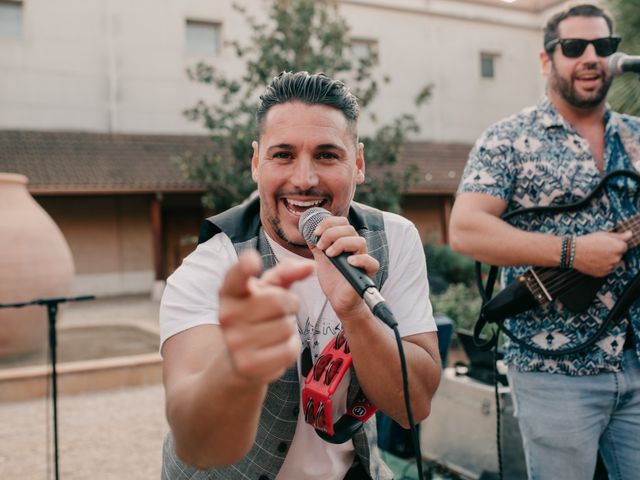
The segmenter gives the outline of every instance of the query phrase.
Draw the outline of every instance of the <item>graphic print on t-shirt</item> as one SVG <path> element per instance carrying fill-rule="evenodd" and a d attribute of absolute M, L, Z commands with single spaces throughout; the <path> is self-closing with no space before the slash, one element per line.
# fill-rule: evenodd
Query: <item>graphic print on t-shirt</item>
<path fill-rule="evenodd" d="M 325 306 L 321 310 L 320 317 L 317 321 L 307 316 L 304 321 L 298 320 L 298 329 L 303 347 L 310 346 L 314 362 L 315 362 L 326 343 L 327 337 L 331 338 L 338 334 L 341 329 L 341 325 L 337 320 L 331 309 Z M 322 345 L 319 341 L 323 338 Z"/>

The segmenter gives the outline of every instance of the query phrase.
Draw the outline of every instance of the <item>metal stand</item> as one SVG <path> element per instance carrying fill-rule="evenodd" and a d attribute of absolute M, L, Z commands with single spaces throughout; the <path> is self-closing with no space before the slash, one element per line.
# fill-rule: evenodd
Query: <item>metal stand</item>
<path fill-rule="evenodd" d="M 59 480 L 59 462 L 57 408 L 57 372 L 56 368 L 57 360 L 57 343 L 56 320 L 59 304 L 68 302 L 94 300 L 96 296 L 88 295 L 89 296 L 47 298 L 41 299 L 37 299 L 27 302 L 8 304 L 0 304 L 0 308 L 19 308 L 32 305 L 41 305 L 47 307 L 48 321 L 48 333 L 50 356 L 52 367 L 52 372 L 51 376 L 52 388 L 51 392 L 53 409 L 53 428 L 54 450 L 55 480 Z"/>

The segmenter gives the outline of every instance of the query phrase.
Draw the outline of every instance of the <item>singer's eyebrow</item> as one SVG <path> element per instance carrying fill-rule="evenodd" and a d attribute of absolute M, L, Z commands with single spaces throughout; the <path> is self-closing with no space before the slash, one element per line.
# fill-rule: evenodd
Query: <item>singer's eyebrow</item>
<path fill-rule="evenodd" d="M 281 144 L 273 145 L 267 148 L 267 153 L 271 153 L 275 150 L 295 150 L 294 146 L 290 144 L 283 143 Z"/>
<path fill-rule="evenodd" d="M 346 152 L 345 148 L 341 146 L 334 144 L 321 144 L 316 147 L 316 150 L 337 150 L 341 152 Z"/>
<path fill-rule="evenodd" d="M 296 150 L 296 148 L 293 144 L 282 143 L 280 144 L 272 145 L 267 148 L 266 152 L 269 154 L 274 151 L 281 150 Z M 345 154 L 346 150 L 344 147 L 331 143 L 326 144 L 321 144 L 316 146 L 315 150 L 336 150 Z"/>

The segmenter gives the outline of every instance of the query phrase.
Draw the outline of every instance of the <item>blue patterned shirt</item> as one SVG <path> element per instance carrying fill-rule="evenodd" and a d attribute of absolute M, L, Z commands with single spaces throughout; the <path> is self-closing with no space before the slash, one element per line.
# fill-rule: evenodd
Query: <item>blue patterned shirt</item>
<path fill-rule="evenodd" d="M 557 111 L 547 97 L 543 97 L 538 104 L 493 125 L 479 138 L 470 154 L 458 192 L 478 192 L 500 198 L 507 202 L 506 212 L 525 207 L 569 204 L 582 199 L 596 187 L 602 178 L 588 143 Z M 571 313 L 557 301 L 527 311 L 505 321 L 505 326 L 518 337 L 539 348 L 556 349 L 576 346 L 589 339 L 602 323 L 630 280 L 640 271 L 640 256 L 637 248 L 629 250 L 623 260 L 608 277 L 588 309 L 580 314 Z M 542 356 L 509 341 L 505 346 L 505 362 L 522 371 L 540 371 L 573 375 L 588 375 L 606 371 L 620 371 L 622 351 L 630 317 L 637 340 L 640 330 L 640 310 L 634 306 L 621 321 L 612 323 L 593 346 L 575 355 L 558 357 Z M 600 196 L 578 212 L 549 215 L 528 215 L 515 218 L 509 223 L 522 230 L 560 235 L 571 234 L 581 235 L 597 231 L 610 231 L 621 221 L 639 213 L 633 195 L 638 193 L 638 185 L 626 178 L 614 182 L 607 195 Z M 616 113 L 608 108 L 605 115 L 605 169 L 607 173 L 617 169 L 638 170 L 640 166 L 640 119 Z M 511 284 L 527 267 L 509 267 L 502 270 L 502 284 Z M 636 341 L 637 354 L 640 342 Z"/>

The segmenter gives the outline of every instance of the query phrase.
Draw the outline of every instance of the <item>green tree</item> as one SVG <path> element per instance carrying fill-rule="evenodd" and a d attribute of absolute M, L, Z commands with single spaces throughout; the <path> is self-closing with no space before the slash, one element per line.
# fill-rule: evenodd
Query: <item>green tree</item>
<path fill-rule="evenodd" d="M 266 0 L 269 21 L 263 23 L 257 20 L 240 4 L 234 4 L 234 8 L 243 15 L 253 33 L 247 45 L 235 41 L 230 44 L 236 55 L 245 62 L 244 75 L 240 78 L 230 78 L 212 65 L 200 63 L 188 70 L 189 77 L 194 81 L 210 85 L 220 94 L 220 100 L 213 104 L 201 101 L 184 112 L 188 119 L 202 123 L 210 132 L 214 145 L 211 153 L 198 157 L 188 153 L 176 160 L 187 178 L 204 181 L 208 189 L 203 201 L 204 205 L 219 211 L 241 202 L 255 189 L 250 170 L 251 142 L 255 137 L 254 113 L 256 109 L 258 96 L 273 77 L 283 71 L 298 71 L 321 72 L 344 81 L 359 99 L 363 113 L 377 95 L 381 84 L 389 81 L 388 77 L 376 74 L 377 54 L 374 48 L 363 58 L 353 59 L 348 25 L 338 12 L 336 0 Z M 378 128 L 374 135 L 360 139 L 365 145 L 365 156 L 367 163 L 367 181 L 359 189 L 355 199 L 387 210 L 398 211 L 401 192 L 410 185 L 415 176 L 415 168 L 400 172 L 394 170 L 402 144 L 409 133 L 419 131 L 414 115 L 406 114 Z M 431 86 L 426 86 L 416 95 L 416 106 L 421 105 L 430 95 Z M 370 114 L 370 118 L 376 122 L 375 115 Z"/>
<path fill-rule="evenodd" d="M 615 19 L 615 30 L 623 39 L 620 50 L 628 54 L 635 55 L 640 54 L 640 2 L 636 0 L 609 0 L 609 7 Z M 635 74 L 625 74 L 614 81 L 611 91 L 610 102 L 613 108 L 624 113 L 640 116 L 640 85 L 639 76 Z"/>
<path fill-rule="evenodd" d="M 438 283 L 442 284 L 445 290 L 451 284 L 463 283 L 469 286 L 475 285 L 476 272 L 474 260 L 459 253 L 453 252 L 448 245 L 443 245 L 430 242 L 424 245 L 425 256 L 427 260 L 427 269 L 431 284 L 433 279 Z"/>
<path fill-rule="evenodd" d="M 481 298 L 475 286 L 471 286 L 464 283 L 454 283 L 449 286 L 445 292 L 431 295 L 431 300 L 434 313 L 443 314 L 453 320 L 456 329 L 472 330 L 475 323 L 478 319 L 482 303 Z"/>

